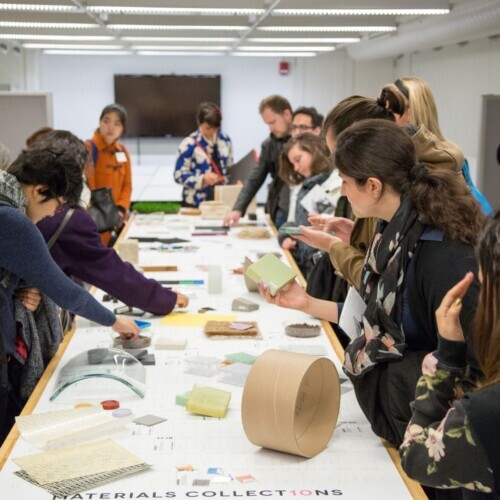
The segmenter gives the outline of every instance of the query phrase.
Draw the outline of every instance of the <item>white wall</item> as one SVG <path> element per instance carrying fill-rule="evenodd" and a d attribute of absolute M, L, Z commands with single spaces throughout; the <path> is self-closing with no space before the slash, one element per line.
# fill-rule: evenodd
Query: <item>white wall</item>
<path fill-rule="evenodd" d="M 222 129 L 232 137 L 236 159 L 242 158 L 251 148 L 258 148 L 269 132 L 258 115 L 258 105 L 262 98 L 273 93 L 279 93 L 293 101 L 293 72 L 288 76 L 279 76 L 277 59 L 264 58 L 226 57 L 187 58 L 177 57 L 146 57 L 120 56 L 116 57 L 100 56 L 58 56 L 42 55 L 40 61 L 40 90 L 54 92 L 54 119 L 56 127 L 67 129 L 84 138 L 89 138 L 98 123 L 98 118 L 103 107 L 114 101 L 113 74 L 220 74 L 223 121 Z"/>
<path fill-rule="evenodd" d="M 437 100 L 441 126 L 445 136 L 460 145 L 468 158 L 478 158 L 481 115 L 481 96 L 485 94 L 500 94 L 500 39 L 484 39 L 471 42 L 465 46 L 451 45 L 437 51 L 429 50 L 388 59 L 365 62 L 353 62 L 343 50 L 316 57 L 291 60 L 289 76 L 278 75 L 278 58 L 209 57 L 205 58 L 113 57 L 26 55 L 19 57 L 0 55 L 0 83 L 12 83 L 21 90 L 53 92 L 55 127 L 67 128 L 86 139 L 97 125 L 98 116 L 103 106 L 113 101 L 113 73 L 136 73 L 221 74 L 223 127 L 233 138 L 236 160 L 252 148 L 258 148 L 268 131 L 257 113 L 258 104 L 264 96 L 277 92 L 290 99 L 293 106 L 314 105 L 323 113 L 327 113 L 339 100 L 354 93 L 376 97 L 382 85 L 404 75 L 416 75 L 428 81 Z"/>

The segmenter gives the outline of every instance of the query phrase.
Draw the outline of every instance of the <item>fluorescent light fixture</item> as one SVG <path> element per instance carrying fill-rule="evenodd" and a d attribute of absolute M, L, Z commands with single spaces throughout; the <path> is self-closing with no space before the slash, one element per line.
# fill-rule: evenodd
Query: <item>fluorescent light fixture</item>
<path fill-rule="evenodd" d="M 382 8 L 378 9 L 330 9 L 327 8 L 323 9 L 274 9 L 270 15 L 277 16 L 287 15 L 294 16 L 322 16 L 326 15 L 335 16 L 354 16 L 358 15 L 363 16 L 386 15 L 392 16 L 405 15 L 442 15 L 447 14 L 451 11 L 448 9 L 431 9 L 420 8 L 406 9 L 402 8 L 396 9 L 386 9 Z"/>
<path fill-rule="evenodd" d="M 259 15 L 265 12 L 265 9 L 255 8 L 216 8 L 194 7 L 147 7 L 125 6 L 90 6 L 86 8 L 91 12 L 98 13 L 118 14 L 171 15 L 198 15 L 223 16 L 240 15 L 244 16 L 249 15 Z"/>
<path fill-rule="evenodd" d="M 398 29 L 394 26 L 266 26 L 262 27 L 258 27 L 256 30 L 276 32 L 388 32 Z"/>
<path fill-rule="evenodd" d="M 163 37 L 156 37 L 126 36 L 120 38 L 123 40 L 129 42 L 191 42 L 210 43 L 214 42 L 223 43 L 229 43 L 234 42 L 238 40 L 238 38 L 230 37 Z"/>
<path fill-rule="evenodd" d="M 40 43 L 25 43 L 22 48 L 29 49 L 77 49 L 102 50 L 118 50 L 124 47 L 121 45 L 109 45 L 69 44 L 62 44 Z"/>
<path fill-rule="evenodd" d="M 130 48 L 135 50 L 158 51 L 196 51 L 226 51 L 231 48 L 227 46 L 191 46 L 159 45 L 135 45 Z"/>
<path fill-rule="evenodd" d="M 114 36 L 97 36 L 87 35 L 89 36 L 81 35 L 51 35 L 29 34 L 0 34 L 0 39 L 15 40 L 37 40 L 72 41 L 103 41 L 114 40 Z"/>
<path fill-rule="evenodd" d="M 361 39 L 357 37 L 341 38 L 342 37 L 326 38 L 328 37 L 322 38 L 258 38 L 249 38 L 245 41 L 249 42 L 262 43 L 305 43 L 355 43 L 360 41 Z"/>
<path fill-rule="evenodd" d="M 280 58 L 287 57 L 314 57 L 318 54 L 315 52 L 234 52 L 230 54 L 231 56 L 250 57 L 276 57 Z"/>
<path fill-rule="evenodd" d="M 18 4 L 12 3 L 10 4 L 0 4 L 0 10 L 13 11 L 32 11 L 55 12 L 79 12 L 80 10 L 77 6 L 55 5 L 51 5 L 29 4 Z"/>
<path fill-rule="evenodd" d="M 128 55 L 132 55 L 133 53 L 132 51 L 122 50 L 99 51 L 89 50 L 54 50 L 50 49 L 48 50 L 44 50 L 42 54 L 55 55 L 90 55 L 94 56 L 96 55 L 105 56 Z"/>
<path fill-rule="evenodd" d="M 211 56 L 220 56 L 227 55 L 223 52 L 206 52 L 192 51 L 188 52 L 178 51 L 180 52 L 172 51 L 138 51 L 137 54 L 143 56 L 204 56 L 202 57 Z"/>
<path fill-rule="evenodd" d="M 243 31 L 249 28 L 246 26 L 208 26 L 192 25 L 154 25 L 132 24 L 108 24 L 108 28 L 116 30 L 186 30 L 199 30 L 222 31 Z"/>
<path fill-rule="evenodd" d="M 290 47 L 282 46 L 284 47 L 274 46 L 247 46 L 241 47 L 241 46 L 236 50 L 247 51 L 286 51 L 309 52 L 307 51 L 324 52 L 333 51 L 336 49 L 333 47 L 323 46 L 301 47 Z"/>
<path fill-rule="evenodd" d="M 0 27 L 11 28 L 22 28 L 55 29 L 88 29 L 97 28 L 100 26 L 94 22 L 94 24 L 86 23 L 60 23 L 56 22 L 52 23 L 44 22 L 34 22 L 0 21 Z"/>

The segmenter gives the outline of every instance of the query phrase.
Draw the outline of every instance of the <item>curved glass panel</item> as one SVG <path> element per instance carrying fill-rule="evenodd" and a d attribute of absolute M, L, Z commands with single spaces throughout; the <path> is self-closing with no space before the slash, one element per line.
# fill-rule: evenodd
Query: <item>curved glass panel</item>
<path fill-rule="evenodd" d="M 96 348 L 81 353 L 74 357 L 63 366 L 58 375 L 55 390 L 49 401 L 54 401 L 64 391 L 71 387 L 71 391 L 66 391 L 67 396 L 74 400 L 88 400 L 119 399 L 123 396 L 130 396 L 130 390 L 142 399 L 145 395 L 146 369 L 134 356 L 122 350 L 115 348 Z"/>

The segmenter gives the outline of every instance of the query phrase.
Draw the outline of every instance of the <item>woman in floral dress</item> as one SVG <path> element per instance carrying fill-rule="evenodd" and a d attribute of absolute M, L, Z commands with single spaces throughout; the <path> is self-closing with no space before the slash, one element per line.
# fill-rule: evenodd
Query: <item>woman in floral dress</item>
<path fill-rule="evenodd" d="M 400 450 L 403 466 L 408 475 L 423 484 L 439 488 L 463 488 L 463 499 L 500 498 L 500 210 L 489 222 L 478 243 L 477 253 L 480 270 L 479 278 L 482 282 L 474 332 L 474 342 L 478 362 L 484 374 L 476 390 L 457 400 L 461 392 L 457 385 L 466 367 L 466 344 L 459 318 L 462 308 L 462 300 L 474 278 L 469 272 L 460 282 L 447 293 L 436 313 L 439 335 L 438 347 L 436 351 L 427 355 L 422 365 L 423 375 L 417 385 L 412 417 Z"/>
<path fill-rule="evenodd" d="M 197 207 L 202 201 L 209 201 L 214 199 L 214 186 L 228 183 L 228 170 L 233 163 L 231 139 L 220 131 L 222 119 L 221 110 L 215 103 L 206 102 L 199 105 L 197 116 L 198 129 L 183 140 L 179 147 L 179 152 L 175 167 L 174 176 L 175 182 L 183 185 L 182 205 L 189 207 Z"/>

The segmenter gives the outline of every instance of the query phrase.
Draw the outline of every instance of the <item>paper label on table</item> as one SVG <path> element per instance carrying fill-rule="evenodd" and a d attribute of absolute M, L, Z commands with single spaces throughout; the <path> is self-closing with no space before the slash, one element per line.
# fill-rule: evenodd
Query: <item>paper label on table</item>
<path fill-rule="evenodd" d="M 366 304 L 354 287 L 351 287 L 347 295 L 342 311 L 339 322 L 339 325 L 352 341 L 353 340 L 361 335 L 362 331 L 361 324 L 362 326 L 362 318 L 366 308 Z"/>

